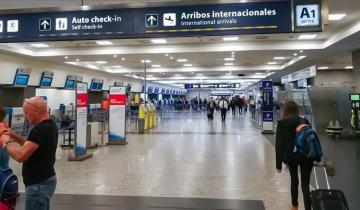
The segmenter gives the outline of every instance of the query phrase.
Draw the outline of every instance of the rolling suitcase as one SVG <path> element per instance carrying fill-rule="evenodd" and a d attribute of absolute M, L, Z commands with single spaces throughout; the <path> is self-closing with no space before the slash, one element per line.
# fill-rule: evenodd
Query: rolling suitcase
<path fill-rule="evenodd" d="M 326 169 L 323 167 L 325 174 L 327 186 L 328 189 L 319 189 L 319 185 L 317 176 L 316 172 L 316 168 L 314 168 L 314 172 L 316 185 L 317 189 L 312 191 L 311 192 L 311 201 L 313 209 L 314 210 L 349 210 L 349 208 L 344 194 L 342 191 L 334 189 L 330 189 L 330 186 Z"/>

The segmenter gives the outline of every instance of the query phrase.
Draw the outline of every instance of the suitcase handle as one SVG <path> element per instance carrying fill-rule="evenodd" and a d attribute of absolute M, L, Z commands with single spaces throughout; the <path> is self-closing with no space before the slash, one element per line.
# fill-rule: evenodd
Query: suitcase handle
<path fill-rule="evenodd" d="M 328 175 L 326 169 L 324 165 L 316 165 L 317 167 L 315 167 L 314 168 L 315 181 L 317 189 L 319 189 L 319 185 L 317 177 L 316 168 L 319 167 L 322 168 L 323 168 L 325 175 L 327 186 L 328 190 L 330 190 L 330 186 L 328 178 Z"/>

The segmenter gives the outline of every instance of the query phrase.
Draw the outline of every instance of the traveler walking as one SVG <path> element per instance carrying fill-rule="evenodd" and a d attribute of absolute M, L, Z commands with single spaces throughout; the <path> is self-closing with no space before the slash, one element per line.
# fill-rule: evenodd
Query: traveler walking
<path fill-rule="evenodd" d="M 226 114 L 228 109 L 228 102 L 224 99 L 226 98 L 222 97 L 219 103 L 220 111 L 221 109 L 221 114 L 222 122 L 225 122 L 226 118 Z"/>
<path fill-rule="evenodd" d="M 296 130 L 298 126 L 305 123 L 309 125 L 309 123 L 306 119 L 299 117 L 299 109 L 297 104 L 293 101 L 285 102 L 284 108 L 281 119 L 278 123 L 276 135 L 276 169 L 280 174 L 282 170 L 282 163 L 285 163 L 289 169 L 291 178 L 291 197 L 292 201 L 291 210 L 298 210 L 298 187 L 299 183 L 298 172 L 298 168 L 300 165 L 301 173 L 301 186 L 303 194 L 305 210 L 311 210 L 310 190 L 309 186 L 310 182 L 310 178 L 313 166 L 314 161 L 320 161 L 321 157 L 314 159 L 301 157 L 299 154 L 294 152 L 294 148 L 296 137 Z"/>
<path fill-rule="evenodd" d="M 212 97 L 211 99 L 210 97 L 210 100 L 207 106 L 208 108 L 208 114 L 207 112 L 208 119 L 213 120 L 214 111 L 216 106 L 215 102 Z"/>

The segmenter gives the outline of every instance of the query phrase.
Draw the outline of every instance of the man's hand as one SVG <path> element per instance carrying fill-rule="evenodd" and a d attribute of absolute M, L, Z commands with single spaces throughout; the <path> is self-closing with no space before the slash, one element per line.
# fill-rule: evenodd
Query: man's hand
<path fill-rule="evenodd" d="M 12 139 L 14 139 L 14 135 L 15 136 L 17 135 L 9 128 L 5 129 L 4 128 L 1 132 L 1 134 L 7 135 L 8 136 Z"/>

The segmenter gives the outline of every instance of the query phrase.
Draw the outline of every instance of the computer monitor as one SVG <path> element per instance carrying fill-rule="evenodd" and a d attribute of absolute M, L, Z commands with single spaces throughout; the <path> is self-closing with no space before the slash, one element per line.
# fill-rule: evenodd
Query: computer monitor
<path fill-rule="evenodd" d="M 75 81 L 73 80 L 67 79 L 65 84 L 65 88 L 68 89 L 73 89 L 75 85 Z"/>
<path fill-rule="evenodd" d="M 26 85 L 28 84 L 29 76 L 30 75 L 18 74 L 15 81 L 15 85 L 27 86 Z"/>
<path fill-rule="evenodd" d="M 50 87 L 52 83 L 53 78 L 47 77 L 42 77 L 40 85 L 42 87 Z"/>
<path fill-rule="evenodd" d="M 360 100 L 360 94 L 350 94 L 350 98 L 349 96 L 350 100 L 350 101 L 355 102 L 359 102 Z"/>

